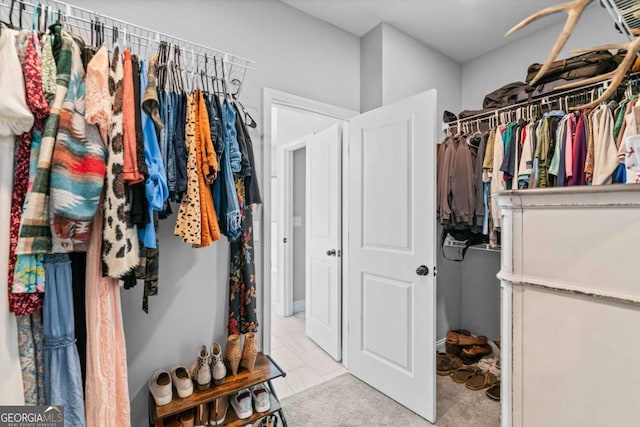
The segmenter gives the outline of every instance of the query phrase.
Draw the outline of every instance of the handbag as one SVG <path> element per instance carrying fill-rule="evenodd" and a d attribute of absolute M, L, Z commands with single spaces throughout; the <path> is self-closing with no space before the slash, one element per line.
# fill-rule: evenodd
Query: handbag
<path fill-rule="evenodd" d="M 591 52 L 552 62 L 550 69 L 535 83 L 538 85 L 561 79 L 568 80 L 583 79 L 592 77 L 612 71 L 616 69 L 620 60 L 620 56 L 615 56 L 606 50 L 601 51 Z M 533 80 L 543 64 L 535 63 L 528 67 L 526 81 L 528 84 Z"/>

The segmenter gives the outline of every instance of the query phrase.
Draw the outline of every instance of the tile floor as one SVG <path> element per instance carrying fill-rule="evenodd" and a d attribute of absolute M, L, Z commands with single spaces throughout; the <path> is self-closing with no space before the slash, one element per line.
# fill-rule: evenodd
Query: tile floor
<path fill-rule="evenodd" d="M 271 322 L 272 335 L 271 348 L 271 356 L 287 374 L 285 378 L 279 378 L 273 381 L 278 397 L 283 398 L 300 392 L 313 386 L 320 384 L 347 372 L 345 368 L 341 363 L 336 361 L 305 335 L 304 311 L 289 317 L 283 317 L 273 314 Z"/>

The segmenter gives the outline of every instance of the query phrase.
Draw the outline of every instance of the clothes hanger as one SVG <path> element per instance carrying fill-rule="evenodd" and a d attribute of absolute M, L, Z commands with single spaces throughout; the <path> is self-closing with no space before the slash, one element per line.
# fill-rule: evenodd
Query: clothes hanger
<path fill-rule="evenodd" d="M 25 12 L 26 8 L 26 7 L 23 1 L 19 1 L 19 26 L 22 30 L 23 26 L 23 12 Z"/>
<path fill-rule="evenodd" d="M 161 41 L 158 48 L 158 89 L 164 90 L 166 86 L 167 75 L 166 54 L 167 45 L 165 41 Z"/>
<path fill-rule="evenodd" d="M 166 60 L 167 72 L 167 90 L 170 92 L 175 92 L 177 83 L 175 73 L 175 47 L 171 42 L 168 45 L 167 62 Z"/>
<path fill-rule="evenodd" d="M 2 29 L 5 27 L 11 29 L 13 28 L 12 21 L 13 9 L 15 1 L 16 0 L 12 0 L 11 3 L 9 12 L 8 17 L 9 15 L 9 22 L 2 20 L 0 20 L 0 36 L 2 33 Z"/>
<path fill-rule="evenodd" d="M 242 111 L 244 115 L 244 121 L 245 125 L 253 129 L 257 128 L 257 123 L 253 118 L 239 99 L 234 95 L 231 96 L 234 98 L 234 103 L 238 105 Z"/>
<path fill-rule="evenodd" d="M 41 33 L 42 33 L 42 23 L 44 15 L 44 6 L 41 4 L 43 3 L 39 3 L 37 26 L 38 26 L 38 32 Z"/>
<path fill-rule="evenodd" d="M 40 9 L 40 5 L 35 3 L 33 7 L 34 9 L 32 13 L 32 31 L 38 31 L 39 34 L 39 29 L 37 25 L 37 23 L 39 20 Z"/>
<path fill-rule="evenodd" d="M 209 93 L 208 79 L 206 78 L 208 71 L 208 56 L 206 52 L 204 55 L 204 68 L 205 69 L 200 72 L 200 82 L 202 86 L 202 89 L 206 95 Z"/>
<path fill-rule="evenodd" d="M 191 70 L 191 79 L 192 91 L 195 91 L 200 90 L 197 79 L 196 78 L 197 74 L 199 74 L 199 58 L 197 58 L 195 53 L 195 49 L 192 49 L 192 66 L 190 72 Z"/>
<path fill-rule="evenodd" d="M 217 57 L 214 56 L 214 68 L 215 78 L 213 82 L 214 83 L 214 87 L 215 95 L 219 96 L 220 95 L 222 94 L 220 79 L 219 80 L 218 72 Z"/>
<path fill-rule="evenodd" d="M 49 11 L 49 7 L 50 6 L 46 5 L 44 7 L 44 28 L 46 28 L 48 27 Z"/>
<path fill-rule="evenodd" d="M 90 43 L 93 48 L 97 47 L 99 43 L 100 36 L 99 31 L 100 26 L 98 22 L 92 19 L 91 20 Z"/>
<path fill-rule="evenodd" d="M 226 99 L 230 98 L 229 97 L 227 89 L 227 82 L 225 72 L 224 58 L 221 58 L 222 72 L 222 85 L 224 97 Z"/>
<path fill-rule="evenodd" d="M 481 119 L 477 119 L 475 122 L 476 126 L 476 130 L 473 136 L 478 136 L 478 137 L 482 136 L 481 125 Z"/>

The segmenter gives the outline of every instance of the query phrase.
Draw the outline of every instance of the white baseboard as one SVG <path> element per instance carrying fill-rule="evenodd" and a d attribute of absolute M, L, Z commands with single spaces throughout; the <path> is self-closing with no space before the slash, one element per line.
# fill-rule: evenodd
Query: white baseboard
<path fill-rule="evenodd" d="M 305 311 L 306 307 L 306 305 L 305 300 L 297 300 L 293 302 L 293 312 L 295 313 L 303 311 Z"/>
<path fill-rule="evenodd" d="M 436 351 L 441 352 L 445 352 L 446 348 L 445 349 L 446 342 L 446 338 L 444 338 L 437 341 L 436 342 Z"/>

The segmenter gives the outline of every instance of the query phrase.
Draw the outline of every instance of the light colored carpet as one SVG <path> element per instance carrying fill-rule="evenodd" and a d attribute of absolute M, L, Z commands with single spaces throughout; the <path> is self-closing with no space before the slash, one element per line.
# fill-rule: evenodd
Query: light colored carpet
<path fill-rule="evenodd" d="M 332 380 L 286 398 L 282 402 L 285 416 L 290 427 L 323 426 L 339 427 L 388 426 L 416 427 L 433 425 L 411 411 L 349 374 L 345 374 Z M 470 391 L 462 384 L 456 384 L 448 377 L 437 377 L 438 398 L 437 407 L 438 418 L 436 426 L 443 427 L 495 427 L 500 425 L 500 404 L 491 400 L 485 396 L 484 391 L 478 392 Z"/>

